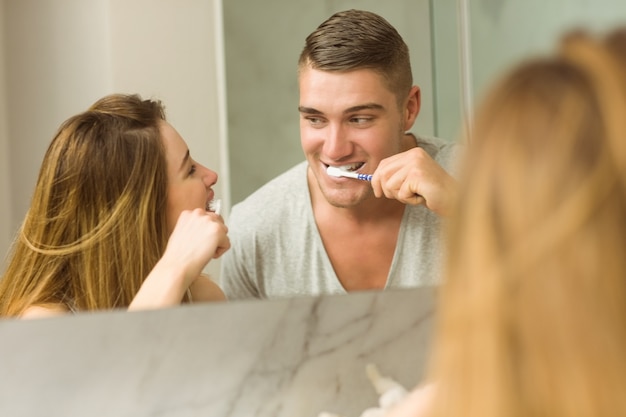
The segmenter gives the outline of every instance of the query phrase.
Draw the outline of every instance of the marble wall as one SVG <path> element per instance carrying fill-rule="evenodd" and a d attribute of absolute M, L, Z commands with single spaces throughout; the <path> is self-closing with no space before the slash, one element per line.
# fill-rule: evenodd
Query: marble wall
<path fill-rule="evenodd" d="M 265 301 L 249 301 L 186 306 L 172 309 L 132 313 L 120 312 L 97 313 L 30 321 L 0 321 L 0 416 L 82 417 L 87 416 L 234 417 L 317 417 L 322 411 L 357 417 L 364 409 L 377 405 L 378 396 L 366 376 L 365 367 L 372 362 L 383 373 L 410 389 L 420 381 L 428 351 L 434 312 L 434 287 L 410 290 L 354 293 L 347 295 Z"/>

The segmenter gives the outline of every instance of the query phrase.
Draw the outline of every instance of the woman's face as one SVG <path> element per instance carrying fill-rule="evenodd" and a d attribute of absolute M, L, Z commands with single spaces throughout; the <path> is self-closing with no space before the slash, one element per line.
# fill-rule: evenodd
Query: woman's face
<path fill-rule="evenodd" d="M 180 214 L 184 210 L 192 210 L 197 208 L 206 209 L 209 203 L 215 197 L 212 187 L 218 180 L 217 173 L 194 161 L 185 142 L 178 132 L 168 123 L 164 121 L 160 125 L 160 130 L 165 149 L 166 155 L 168 185 L 167 190 L 167 220 L 168 234 L 172 232 Z"/>

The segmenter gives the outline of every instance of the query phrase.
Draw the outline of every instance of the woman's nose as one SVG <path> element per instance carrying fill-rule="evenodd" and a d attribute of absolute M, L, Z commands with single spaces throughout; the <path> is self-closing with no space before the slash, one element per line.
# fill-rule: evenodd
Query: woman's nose
<path fill-rule="evenodd" d="M 202 165 L 201 164 L 201 168 L 203 171 L 203 179 L 207 187 L 209 187 L 213 185 L 217 182 L 218 178 L 218 174 L 214 171 Z"/>

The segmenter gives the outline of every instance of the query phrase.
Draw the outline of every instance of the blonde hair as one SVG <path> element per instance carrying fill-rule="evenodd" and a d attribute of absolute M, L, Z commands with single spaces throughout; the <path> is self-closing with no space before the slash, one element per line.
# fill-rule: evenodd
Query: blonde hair
<path fill-rule="evenodd" d="M 491 93 L 480 109 L 462 175 L 458 204 L 446 230 L 448 250 L 431 377 L 438 383 L 432 415 L 477 417 L 590 416 L 626 415 L 626 360 L 626 198 L 626 32 L 621 31 L 602 41 L 580 32 L 566 36 L 557 55 L 532 60 L 514 69 Z"/>
<path fill-rule="evenodd" d="M 18 316 L 32 305 L 63 305 L 72 310 L 91 310 L 128 307 L 145 278 L 164 252 L 168 236 L 165 216 L 167 180 L 165 154 L 158 125 L 166 118 L 160 101 L 142 100 L 139 96 L 115 94 L 102 98 L 84 112 L 68 119 L 61 126 L 45 154 L 29 210 L 13 245 L 7 268 L 0 282 L 0 316 Z"/>

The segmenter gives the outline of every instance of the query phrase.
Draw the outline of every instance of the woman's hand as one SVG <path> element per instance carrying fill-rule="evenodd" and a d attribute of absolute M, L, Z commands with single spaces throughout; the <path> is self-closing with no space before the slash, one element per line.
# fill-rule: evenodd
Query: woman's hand
<path fill-rule="evenodd" d="M 217 214 L 200 209 L 190 210 L 181 213 L 168 242 L 166 249 L 162 257 L 145 280 L 130 306 L 129 310 L 156 308 L 178 305 L 187 289 L 200 275 L 203 269 L 211 259 L 217 258 L 230 248 L 230 242 L 227 235 L 228 229 L 224 223 L 222 217 Z"/>
<path fill-rule="evenodd" d="M 170 237 L 162 260 L 169 262 L 174 262 L 185 268 L 187 277 L 186 284 L 190 285 L 193 280 L 197 278 L 211 259 L 218 258 L 230 248 L 230 242 L 227 235 L 228 229 L 220 215 L 200 209 L 196 209 L 192 211 L 182 211 Z"/>

